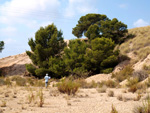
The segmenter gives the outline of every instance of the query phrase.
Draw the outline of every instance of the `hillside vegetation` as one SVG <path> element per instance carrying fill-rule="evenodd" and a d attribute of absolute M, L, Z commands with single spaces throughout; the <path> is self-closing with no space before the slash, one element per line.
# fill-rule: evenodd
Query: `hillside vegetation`
<path fill-rule="evenodd" d="M 127 55 L 133 59 L 137 61 L 145 59 L 150 53 L 150 26 L 146 26 L 148 27 L 142 27 L 130 29 L 128 30 L 128 34 L 129 34 L 131 38 L 125 42 L 121 44 L 119 48 L 121 53 L 125 55 Z"/>

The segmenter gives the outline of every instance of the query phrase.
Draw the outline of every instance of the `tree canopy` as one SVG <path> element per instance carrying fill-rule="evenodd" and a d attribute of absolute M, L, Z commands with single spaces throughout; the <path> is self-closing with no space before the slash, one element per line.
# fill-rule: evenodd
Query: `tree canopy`
<path fill-rule="evenodd" d="M 56 26 L 53 24 L 51 25 L 49 25 L 44 28 L 42 27 L 36 32 L 35 37 L 35 41 L 33 38 L 29 39 L 29 41 L 28 43 L 31 49 L 31 51 L 26 51 L 27 55 L 29 56 L 32 61 L 34 65 L 30 64 L 26 65 L 27 70 L 31 73 L 37 75 L 35 76 L 41 77 L 45 76 L 45 73 L 48 73 L 52 75 L 50 76 L 57 77 L 62 76 L 58 74 L 62 74 L 64 72 L 60 73 L 62 63 L 61 53 L 62 55 L 63 50 L 66 45 L 62 36 L 62 32 L 57 30 Z M 56 72 L 58 71 L 59 73 Z"/>
<path fill-rule="evenodd" d="M 126 25 L 120 21 L 119 21 L 115 18 L 111 20 L 112 19 L 109 19 L 106 15 L 96 14 L 88 14 L 84 16 L 83 16 L 79 19 L 78 24 L 74 27 L 72 32 L 75 36 L 79 38 L 83 36 L 83 35 L 87 37 L 90 40 L 92 40 L 98 37 L 101 38 L 101 37 L 110 38 L 114 41 L 116 42 L 114 43 L 120 43 L 123 38 L 122 38 L 125 34 L 126 33 L 128 32 L 127 27 L 127 25 Z"/>
<path fill-rule="evenodd" d="M 78 71 L 82 72 L 80 71 L 85 71 L 84 66 L 83 68 L 84 64 L 85 57 L 87 46 L 87 44 L 83 41 L 79 40 L 81 39 L 76 39 L 74 40 L 70 40 L 69 43 L 68 48 L 67 46 L 64 50 L 64 54 L 63 58 L 65 63 L 67 67 L 66 67 L 68 72 L 72 74 L 76 74 Z"/>
<path fill-rule="evenodd" d="M 4 42 L 2 41 L 0 41 L 0 51 L 1 53 L 4 48 Z"/>
<path fill-rule="evenodd" d="M 103 38 L 96 38 L 93 40 L 92 40 L 91 44 L 91 48 L 89 49 L 87 49 L 85 56 L 85 63 L 84 65 L 87 70 L 95 73 L 107 73 L 111 72 L 113 68 L 118 62 L 118 57 L 119 53 L 118 51 L 114 51 L 115 44 L 113 40 L 112 42 L 112 39 L 105 38 L 101 37 Z"/>

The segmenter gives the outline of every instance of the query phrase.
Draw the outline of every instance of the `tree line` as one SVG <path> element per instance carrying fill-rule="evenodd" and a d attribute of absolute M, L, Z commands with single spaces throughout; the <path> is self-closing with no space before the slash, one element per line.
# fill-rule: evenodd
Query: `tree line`
<path fill-rule="evenodd" d="M 49 25 L 45 27 L 41 27 L 35 34 L 35 40 L 32 38 L 30 38 L 28 43 L 31 49 L 31 51 L 26 51 L 27 55 L 29 56 L 33 63 L 34 64 L 26 64 L 26 68 L 30 74 L 31 74 L 37 77 L 42 78 L 47 72 L 52 77 L 57 78 L 64 77 L 62 76 L 74 75 L 78 76 L 85 75 L 89 76 L 93 74 L 104 73 L 110 73 L 113 69 L 119 62 L 119 50 L 114 49 L 116 45 L 122 43 L 127 32 L 128 32 L 127 27 L 128 26 L 123 23 L 115 18 L 111 20 L 106 15 L 96 14 L 88 14 L 86 15 L 81 17 L 78 22 L 76 26 L 72 29 L 72 34 L 78 38 L 76 39 L 70 40 L 68 46 L 64 40 L 62 31 L 57 29 L 57 27 L 53 24 Z M 88 41 L 86 42 L 80 39 L 83 35 L 88 38 Z"/>

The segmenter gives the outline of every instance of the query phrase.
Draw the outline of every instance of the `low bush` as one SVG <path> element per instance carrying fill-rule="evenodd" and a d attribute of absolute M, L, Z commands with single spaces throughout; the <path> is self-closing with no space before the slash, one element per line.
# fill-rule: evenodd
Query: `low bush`
<path fill-rule="evenodd" d="M 118 82 L 113 80 L 108 80 L 103 83 L 107 86 L 107 87 L 114 88 L 118 85 Z"/>
<path fill-rule="evenodd" d="M 5 80 L 5 84 L 9 86 L 13 85 L 12 84 L 12 83 L 9 78 L 6 78 Z"/>
<path fill-rule="evenodd" d="M 35 80 L 34 80 L 31 78 L 27 78 L 27 81 L 29 85 L 34 86 L 35 84 Z"/>
<path fill-rule="evenodd" d="M 96 83 L 94 82 L 96 81 L 93 81 L 89 83 L 86 82 L 85 79 L 78 79 L 74 81 L 77 82 L 80 86 L 82 88 L 96 88 L 98 84 Z"/>
<path fill-rule="evenodd" d="M 128 90 L 128 91 L 133 93 L 137 91 L 137 88 L 136 84 L 131 86 L 130 86 Z"/>
<path fill-rule="evenodd" d="M 130 87 L 138 83 L 139 81 L 140 80 L 136 77 L 137 78 L 129 77 L 131 78 L 127 79 L 128 81 L 127 86 Z"/>
<path fill-rule="evenodd" d="M 134 70 L 131 65 L 129 65 L 124 68 L 124 69 L 117 73 L 113 73 L 112 76 L 114 79 L 115 77 L 117 81 L 121 82 L 131 76 L 132 76 L 132 74 Z"/>
<path fill-rule="evenodd" d="M 26 86 L 26 79 L 21 77 L 17 77 L 19 78 L 16 78 L 16 84 L 19 86 Z"/>
<path fill-rule="evenodd" d="M 80 84 L 74 81 L 68 79 L 64 79 L 59 83 L 58 83 L 57 87 L 58 85 L 58 89 L 61 93 L 65 93 L 69 95 L 75 95 L 76 91 L 77 92 L 80 85 Z"/>

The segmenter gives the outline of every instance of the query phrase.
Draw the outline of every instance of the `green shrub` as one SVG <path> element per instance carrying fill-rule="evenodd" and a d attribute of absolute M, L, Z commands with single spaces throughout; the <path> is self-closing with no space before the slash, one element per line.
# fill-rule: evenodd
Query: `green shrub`
<path fill-rule="evenodd" d="M 89 72 L 88 72 L 83 68 L 76 68 L 73 70 L 74 76 L 77 76 L 79 78 L 84 78 L 89 77 L 87 76 L 91 73 Z"/>
<path fill-rule="evenodd" d="M 113 70 L 113 68 L 108 68 L 103 70 L 102 69 L 102 73 L 108 74 L 112 72 Z"/>
<path fill-rule="evenodd" d="M 43 78 L 45 75 L 45 74 L 49 72 L 49 70 L 44 68 L 38 68 L 38 70 L 37 68 L 35 72 L 36 74 L 39 78 Z"/>
<path fill-rule="evenodd" d="M 27 70 L 30 74 L 35 75 L 35 72 L 36 68 L 31 64 L 27 64 L 25 65 Z"/>
<path fill-rule="evenodd" d="M 58 82 L 58 89 L 61 93 L 65 93 L 69 95 L 76 95 L 74 94 L 78 91 L 79 85 L 80 87 L 79 83 L 77 83 L 74 81 L 67 79 L 62 80 L 59 84 Z"/>

